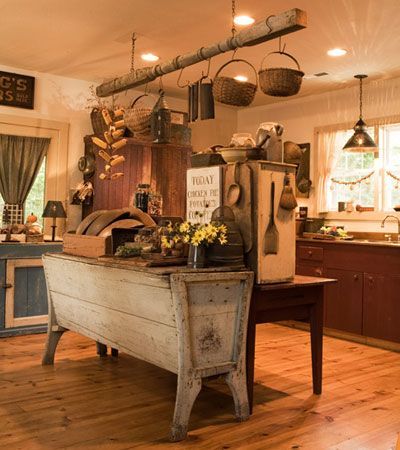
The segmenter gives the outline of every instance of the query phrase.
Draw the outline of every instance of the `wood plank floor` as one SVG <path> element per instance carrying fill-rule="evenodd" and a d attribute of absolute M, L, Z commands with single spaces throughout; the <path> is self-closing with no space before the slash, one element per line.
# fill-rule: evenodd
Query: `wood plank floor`
<path fill-rule="evenodd" d="M 328 337 L 324 338 L 324 386 L 322 396 L 312 395 L 309 337 L 307 332 L 280 326 L 268 324 L 257 326 L 255 412 L 248 422 L 238 423 L 234 420 L 232 398 L 222 381 L 214 380 L 204 387 L 195 404 L 191 417 L 189 439 L 179 444 L 170 444 L 166 438 L 173 411 L 176 382 L 176 376 L 161 369 L 122 354 L 118 359 L 97 357 L 93 341 L 71 333 L 66 333 L 61 340 L 54 367 L 41 367 L 40 361 L 46 335 L 35 335 L 0 339 L 0 448 L 9 450 L 20 449 L 129 449 L 134 448 L 153 449 L 287 449 L 394 450 L 400 429 L 400 354 Z"/>

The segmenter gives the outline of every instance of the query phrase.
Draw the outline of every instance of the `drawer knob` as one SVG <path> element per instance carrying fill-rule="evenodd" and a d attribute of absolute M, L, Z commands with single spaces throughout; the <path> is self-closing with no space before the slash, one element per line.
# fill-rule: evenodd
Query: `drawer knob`
<path fill-rule="evenodd" d="M 359 278 L 359 275 L 355 274 L 353 277 L 356 282 Z"/>
<path fill-rule="evenodd" d="M 320 269 L 315 269 L 315 273 L 317 276 L 321 276 L 322 274 L 322 270 Z"/>
<path fill-rule="evenodd" d="M 310 255 L 311 257 L 313 253 L 310 249 L 308 252 L 309 257 Z"/>

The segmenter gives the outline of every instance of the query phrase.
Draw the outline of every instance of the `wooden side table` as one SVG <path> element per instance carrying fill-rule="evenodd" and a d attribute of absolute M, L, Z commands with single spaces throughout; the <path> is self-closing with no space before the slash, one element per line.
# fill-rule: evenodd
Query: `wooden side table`
<path fill-rule="evenodd" d="M 255 352 L 256 325 L 286 320 L 309 320 L 310 326 L 312 362 L 313 390 L 314 394 L 321 394 L 322 386 L 322 365 L 324 302 L 324 289 L 327 284 L 337 282 L 333 279 L 329 279 L 296 275 L 293 281 L 286 283 L 254 285 L 249 316 L 247 342 L 247 385 L 250 409 L 252 412 L 253 400 L 254 368 Z"/>

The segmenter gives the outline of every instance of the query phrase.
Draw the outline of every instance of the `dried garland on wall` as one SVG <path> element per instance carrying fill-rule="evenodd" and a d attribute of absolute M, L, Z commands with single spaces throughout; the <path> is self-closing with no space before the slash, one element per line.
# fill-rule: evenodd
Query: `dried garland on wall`
<path fill-rule="evenodd" d="M 394 188 L 397 189 L 399 189 L 400 187 L 400 177 L 398 177 L 392 172 L 388 170 L 386 170 L 386 174 L 392 178 L 395 182 Z"/>
<path fill-rule="evenodd" d="M 349 186 L 351 191 L 352 190 L 353 190 L 355 185 L 358 185 L 362 183 L 362 182 L 366 182 L 368 184 L 370 181 L 371 176 L 373 175 L 375 171 L 373 171 L 368 174 L 356 180 L 350 181 L 342 181 L 335 178 L 331 178 L 332 183 Z M 335 188 L 333 184 L 330 189 L 332 190 Z"/>

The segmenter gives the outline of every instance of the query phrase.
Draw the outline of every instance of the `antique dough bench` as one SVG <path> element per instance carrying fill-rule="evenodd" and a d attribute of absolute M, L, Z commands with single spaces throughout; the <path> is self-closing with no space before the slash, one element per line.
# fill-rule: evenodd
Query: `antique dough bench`
<path fill-rule="evenodd" d="M 175 409 L 171 429 L 171 440 L 176 441 L 186 438 L 189 417 L 193 404 L 201 388 L 202 378 L 220 374 L 224 375 L 233 395 L 236 415 L 241 421 L 249 418 L 249 406 L 246 385 L 245 351 L 249 308 L 253 282 L 253 273 L 248 271 L 234 271 L 228 268 L 219 268 L 196 270 L 183 267 L 153 268 L 138 267 L 127 261 L 108 262 L 63 254 L 49 254 L 43 256 L 48 291 L 49 319 L 47 342 L 42 364 L 53 364 L 57 344 L 64 331 L 72 330 L 99 342 L 170 371 L 178 375 Z"/>

